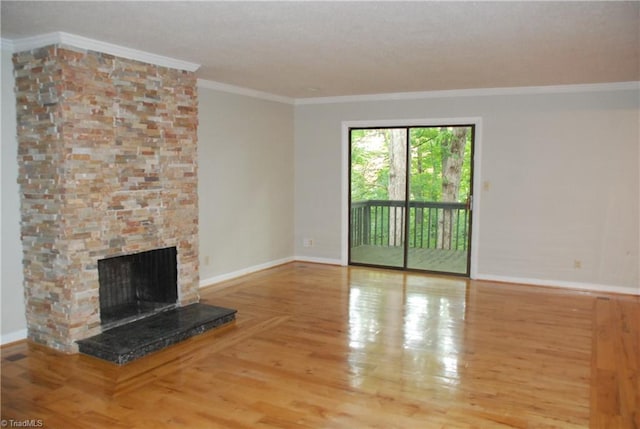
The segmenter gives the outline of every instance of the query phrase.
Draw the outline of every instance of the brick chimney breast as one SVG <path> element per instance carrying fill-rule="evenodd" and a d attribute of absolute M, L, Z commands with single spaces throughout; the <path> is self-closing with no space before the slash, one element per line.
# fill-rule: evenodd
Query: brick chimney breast
<path fill-rule="evenodd" d="M 60 45 L 51 46 L 13 54 L 16 84 L 19 181 L 21 193 L 21 229 L 24 257 L 24 283 L 28 336 L 31 340 L 68 353 L 78 352 L 75 341 L 101 333 L 97 261 L 102 258 L 173 246 L 177 248 L 179 306 L 199 301 L 197 165 L 197 87 L 194 73 Z"/>

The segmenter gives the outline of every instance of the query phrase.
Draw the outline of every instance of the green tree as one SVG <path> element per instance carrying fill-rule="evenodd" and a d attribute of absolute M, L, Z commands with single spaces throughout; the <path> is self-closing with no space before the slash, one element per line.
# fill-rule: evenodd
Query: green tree
<path fill-rule="evenodd" d="M 410 127 L 409 132 L 409 174 L 410 180 L 409 199 L 413 201 L 442 201 L 464 203 L 470 194 L 471 150 L 471 136 L 470 127 Z M 351 198 L 353 202 L 367 200 L 405 200 L 406 168 L 404 164 L 406 152 L 406 127 L 397 129 L 366 129 L 352 130 L 351 139 Z M 427 225 L 437 234 L 439 247 L 449 249 L 451 240 L 449 234 L 453 222 L 457 221 L 451 211 L 441 213 L 437 225 Z M 400 229 L 395 227 L 395 220 L 389 216 L 389 231 L 396 231 L 396 236 L 390 241 L 400 245 L 400 239 L 397 235 Z"/>
<path fill-rule="evenodd" d="M 410 128 L 410 199 L 418 201 L 442 201 L 465 202 L 470 192 L 470 173 L 471 135 L 469 127 L 426 127 L 422 128 Z M 404 184 L 398 177 L 398 173 L 391 169 L 393 161 L 390 154 L 392 150 L 392 134 L 389 129 L 352 129 L 351 156 L 351 174 L 352 200 L 383 199 L 394 199 L 395 193 L 389 189 L 404 189 Z"/>

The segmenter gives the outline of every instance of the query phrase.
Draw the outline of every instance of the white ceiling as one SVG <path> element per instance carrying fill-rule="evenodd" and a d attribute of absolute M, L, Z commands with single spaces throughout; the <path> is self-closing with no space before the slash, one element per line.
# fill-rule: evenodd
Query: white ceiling
<path fill-rule="evenodd" d="M 488 88 L 640 81 L 640 2 L 363 2 L 283 2 L 205 1 L 183 2 L 54 2 L 1 0 L 1 37 L 12 40 L 59 31 L 200 64 L 199 78 L 292 98 L 318 97 L 477 88 Z"/>

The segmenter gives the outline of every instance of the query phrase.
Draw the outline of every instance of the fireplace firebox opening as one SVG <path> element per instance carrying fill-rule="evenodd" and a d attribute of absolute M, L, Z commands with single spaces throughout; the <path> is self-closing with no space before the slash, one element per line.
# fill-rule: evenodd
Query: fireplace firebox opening
<path fill-rule="evenodd" d="M 103 330 L 151 315 L 177 306 L 177 247 L 169 247 L 132 254 L 107 258 L 98 261 L 99 295 L 101 322 Z"/>

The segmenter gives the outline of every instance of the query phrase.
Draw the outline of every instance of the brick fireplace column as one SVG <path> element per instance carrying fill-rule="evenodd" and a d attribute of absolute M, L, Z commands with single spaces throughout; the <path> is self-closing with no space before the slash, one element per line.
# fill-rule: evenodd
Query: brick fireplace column
<path fill-rule="evenodd" d="M 17 102 L 19 182 L 21 191 L 21 229 L 24 257 L 24 281 L 28 338 L 64 352 L 77 352 L 75 341 L 101 332 L 97 261 L 102 258 L 173 246 L 177 247 L 179 305 L 198 302 L 197 111 L 196 76 L 192 73 L 59 45 L 52 46 L 14 54 Z"/>

